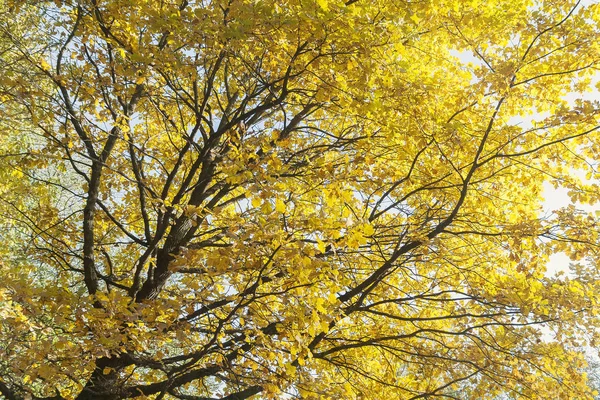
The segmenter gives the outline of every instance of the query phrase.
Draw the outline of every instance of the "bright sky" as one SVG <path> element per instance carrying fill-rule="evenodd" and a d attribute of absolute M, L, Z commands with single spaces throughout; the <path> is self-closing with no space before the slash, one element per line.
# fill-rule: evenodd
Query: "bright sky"
<path fill-rule="evenodd" d="M 555 189 L 550 183 L 545 182 L 543 195 L 545 199 L 543 206 L 543 214 L 547 214 L 554 210 L 564 207 L 572 203 L 568 195 L 567 194 L 568 190 L 564 188 Z M 571 261 L 569 257 L 564 253 L 558 253 L 551 256 L 547 266 L 547 270 L 546 274 L 551 277 L 561 271 L 567 274 L 569 271 L 569 265 Z M 584 206 L 578 205 L 578 208 L 591 208 L 591 206 Z M 595 209 L 600 209 L 597 205 Z"/>
<path fill-rule="evenodd" d="M 587 212 L 595 212 L 600 211 L 600 202 L 593 205 L 574 203 L 572 202 L 568 195 L 568 189 L 562 188 L 555 189 L 550 183 L 545 182 L 543 196 L 545 200 L 543 204 L 543 209 L 542 213 L 547 215 L 553 211 L 567 206 L 571 204 L 575 205 L 576 208 Z M 550 257 L 550 261 L 547 265 L 547 275 L 553 275 L 560 271 L 567 273 L 569 270 L 569 264 L 571 261 L 567 255 L 563 253 L 558 253 Z"/>
<path fill-rule="evenodd" d="M 543 195 L 544 199 L 542 215 L 548 215 L 553 211 L 567 206 L 572 203 L 567 193 L 569 189 L 561 188 L 555 188 L 547 181 L 544 185 L 544 190 Z M 600 101 L 600 92 L 596 87 L 600 82 L 600 72 L 592 81 L 589 89 L 590 91 L 586 93 L 569 93 L 564 97 L 570 104 L 574 104 L 576 100 L 591 100 Z M 550 261 L 547 265 L 547 275 L 552 276 L 561 271 L 568 273 L 571 261 L 565 253 L 559 253 L 550 257 Z M 450 53 L 467 63 L 482 64 L 481 60 L 468 51 L 455 51 Z M 529 116 L 516 121 L 522 125 L 524 129 L 531 125 L 532 121 L 544 119 L 544 115 L 538 113 L 534 113 Z M 573 204 L 579 209 L 590 212 L 600 211 L 600 203 L 592 205 Z M 588 6 L 598 0 L 582 0 L 579 6 Z"/>
<path fill-rule="evenodd" d="M 564 188 L 555 189 L 550 183 L 546 182 L 544 185 L 544 190 L 543 195 L 546 201 L 543 203 L 544 213 L 548 213 L 554 210 L 573 204 L 568 195 L 568 190 Z M 600 81 L 600 75 L 597 75 L 592 81 L 589 92 L 585 93 L 570 93 L 565 96 L 565 99 L 572 104 L 578 99 L 585 100 L 591 100 L 600 101 L 600 93 L 596 86 Z M 547 275 L 553 275 L 560 271 L 569 272 L 569 264 L 571 261 L 567 255 L 562 253 L 551 256 L 547 268 Z M 574 204 L 577 208 L 589 212 L 600 211 L 600 202 L 594 205 Z"/>

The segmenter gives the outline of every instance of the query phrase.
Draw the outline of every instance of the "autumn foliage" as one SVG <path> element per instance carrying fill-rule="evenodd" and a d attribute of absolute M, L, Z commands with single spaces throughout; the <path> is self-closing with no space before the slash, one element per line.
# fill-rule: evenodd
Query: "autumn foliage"
<path fill-rule="evenodd" d="M 589 2 L 504 0 L 471 1 L 305 0 L 101 0 L 1 1 L 0 6 L 0 369 L 0 393 L 7 399 L 401 399 L 592 399 L 596 394 L 586 378 L 584 347 L 596 345 L 600 291 L 598 224 L 594 215 L 577 208 L 599 201 L 600 105 L 593 94 L 600 57 L 600 6 Z M 573 204 L 551 211 L 543 210 L 543 185 L 568 188 Z M 546 269 L 550 256 L 561 252 L 572 258 L 570 272 L 560 275 Z"/>

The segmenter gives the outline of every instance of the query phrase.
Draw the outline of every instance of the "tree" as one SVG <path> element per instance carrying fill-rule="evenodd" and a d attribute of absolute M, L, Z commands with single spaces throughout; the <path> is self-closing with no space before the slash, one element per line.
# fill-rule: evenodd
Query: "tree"
<path fill-rule="evenodd" d="M 193 399 L 296 398 L 308 399 L 529 398 L 592 398 L 595 394 L 586 384 L 584 354 L 575 350 L 598 340 L 598 228 L 594 217 L 571 205 L 545 216 L 541 211 L 543 182 L 569 188 L 574 203 L 596 203 L 600 198 L 597 176 L 599 102 L 586 98 L 600 60 L 600 7 L 563 0 L 535 2 L 517 0 L 409 2 L 400 1 L 266 0 L 159 1 L 73 0 L 4 2 L 0 19 L 3 123 L 0 201 L 3 229 L 0 290 L 0 391 L 6 398 L 120 399 L 124 398 Z M 545 273 L 549 255 L 565 251 L 575 263 L 568 278 Z"/>

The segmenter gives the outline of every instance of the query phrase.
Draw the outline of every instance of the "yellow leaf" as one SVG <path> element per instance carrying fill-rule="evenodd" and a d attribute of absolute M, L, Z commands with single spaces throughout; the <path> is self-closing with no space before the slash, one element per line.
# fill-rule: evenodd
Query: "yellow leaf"
<path fill-rule="evenodd" d="M 328 11 L 329 9 L 329 7 L 328 0 L 317 0 L 317 5 L 318 3 L 319 7 L 325 11 Z"/>
<path fill-rule="evenodd" d="M 42 59 L 40 62 L 40 64 L 41 68 L 45 71 L 49 71 L 51 70 L 51 66 L 49 64 L 46 60 Z"/>
<path fill-rule="evenodd" d="M 285 366 L 286 374 L 291 377 L 294 377 L 296 374 L 296 367 L 291 364 L 286 364 Z"/>
<path fill-rule="evenodd" d="M 285 213 L 286 211 L 286 207 L 285 203 L 281 200 L 280 199 L 276 199 L 275 206 L 276 211 L 281 213 Z"/>
<path fill-rule="evenodd" d="M 260 198 L 256 197 L 254 197 L 251 202 L 252 207 L 256 208 L 260 206 L 262 204 L 262 200 Z"/>
<path fill-rule="evenodd" d="M 322 253 L 325 253 L 326 249 L 326 244 L 318 238 L 317 239 L 317 246 L 318 250 Z"/>
<path fill-rule="evenodd" d="M 315 304 L 315 306 L 316 310 L 323 314 L 327 313 L 326 312 L 326 310 L 323 306 L 324 302 L 324 299 L 322 298 L 317 298 Z"/>
<path fill-rule="evenodd" d="M 338 301 L 337 298 L 336 294 L 334 292 L 330 292 L 329 297 L 328 295 L 328 300 L 331 304 L 335 304 Z"/>

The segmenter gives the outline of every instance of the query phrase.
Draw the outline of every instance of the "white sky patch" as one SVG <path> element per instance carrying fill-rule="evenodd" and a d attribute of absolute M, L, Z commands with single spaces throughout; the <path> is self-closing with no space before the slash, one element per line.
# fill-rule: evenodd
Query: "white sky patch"
<path fill-rule="evenodd" d="M 550 216 L 554 211 L 568 206 L 572 204 L 579 210 L 590 212 L 596 212 L 600 211 L 600 203 L 592 205 L 577 203 L 573 203 L 568 194 L 569 189 L 562 187 L 555 188 L 550 182 L 544 182 L 543 186 L 544 190 L 543 193 L 544 201 L 542 204 L 541 216 Z M 600 74 L 596 74 L 591 80 L 587 92 L 571 92 L 566 94 L 563 98 L 568 102 L 570 106 L 574 106 L 577 101 L 600 101 Z M 570 271 L 569 267 L 572 261 L 564 252 L 552 254 L 549 259 L 546 272 L 547 276 L 555 276 L 562 273 L 564 277 L 570 275 Z M 516 116 L 508 120 L 508 124 L 520 126 L 523 130 L 530 129 L 539 121 L 542 121 L 551 115 L 547 112 L 541 113 L 532 110 L 531 114 L 523 116 Z M 451 50 L 450 54 L 460 59 L 465 65 L 482 66 L 484 62 L 471 51 L 467 50 Z M 582 0 L 582 6 L 588 6 L 594 2 L 591 0 Z M 581 171 L 574 172 L 585 181 L 585 173 Z M 473 77 L 474 81 L 477 79 Z"/>
<path fill-rule="evenodd" d="M 573 204 L 577 209 L 592 213 L 596 212 L 600 212 L 600 202 L 592 205 L 572 202 L 568 194 L 569 190 L 563 187 L 554 188 L 552 184 L 545 181 L 543 185 L 544 189 L 543 193 L 544 201 L 542 204 L 543 210 L 541 215 L 549 215 L 555 210 L 566 207 Z M 546 266 L 547 270 L 546 272 L 547 276 L 555 276 L 561 272 L 568 276 L 569 272 L 569 266 L 571 262 L 570 258 L 563 252 L 551 255 L 549 260 Z"/>
<path fill-rule="evenodd" d="M 548 182 L 544 182 L 544 187 L 543 196 L 545 200 L 542 205 L 543 209 L 543 215 L 549 215 L 555 210 L 566 207 L 572 204 L 578 209 L 588 212 L 596 212 L 600 211 L 600 202 L 593 205 L 572 202 L 568 194 L 568 189 L 561 187 L 555 188 Z M 596 101 L 600 100 L 600 92 L 598 89 L 600 86 L 600 74 L 596 74 L 591 79 L 588 92 L 572 92 L 565 95 L 564 98 L 572 107 L 578 100 Z M 565 253 L 558 253 L 551 256 L 547 265 L 547 276 L 556 276 L 560 271 L 569 276 L 569 266 L 572 261 Z M 575 171 L 575 174 L 588 184 L 592 181 L 585 179 L 585 171 Z M 539 119 L 540 114 L 532 114 L 530 121 L 534 119 Z M 591 1 L 584 1 L 583 5 L 590 5 Z"/>

